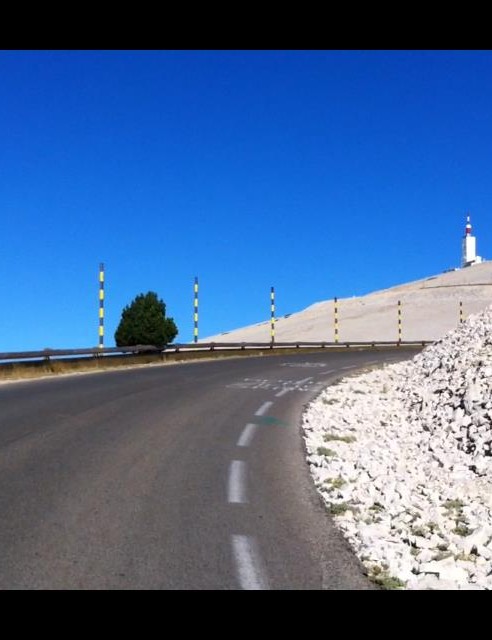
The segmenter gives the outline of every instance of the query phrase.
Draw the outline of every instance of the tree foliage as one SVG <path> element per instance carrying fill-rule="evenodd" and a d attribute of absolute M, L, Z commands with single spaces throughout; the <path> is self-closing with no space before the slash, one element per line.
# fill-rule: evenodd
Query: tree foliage
<path fill-rule="evenodd" d="M 166 305 L 153 291 L 137 295 L 130 305 L 126 306 L 123 310 L 121 319 L 115 334 L 116 345 L 120 347 L 140 345 L 151 345 L 161 347 L 173 341 L 178 332 L 177 326 L 172 318 L 166 318 Z"/>

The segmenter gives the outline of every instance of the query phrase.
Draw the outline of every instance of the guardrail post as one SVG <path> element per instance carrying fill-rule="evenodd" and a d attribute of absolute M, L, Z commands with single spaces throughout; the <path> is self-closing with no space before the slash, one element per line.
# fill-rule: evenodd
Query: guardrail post
<path fill-rule="evenodd" d="M 459 320 L 460 324 L 464 321 L 463 314 L 463 304 L 461 300 L 459 303 Z"/>

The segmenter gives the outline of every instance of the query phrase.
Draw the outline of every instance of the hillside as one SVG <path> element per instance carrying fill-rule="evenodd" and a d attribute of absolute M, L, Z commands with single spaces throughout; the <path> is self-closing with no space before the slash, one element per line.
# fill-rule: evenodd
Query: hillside
<path fill-rule="evenodd" d="M 492 303 L 492 261 L 474 266 L 429 277 L 425 279 L 374 292 L 360 297 L 340 298 L 338 302 L 339 341 L 365 340 L 398 340 L 398 325 L 397 302 L 401 300 L 402 318 L 402 340 L 436 340 L 459 323 L 459 301 L 463 303 L 464 317 L 482 310 Z M 334 341 L 334 303 L 332 299 L 314 304 L 302 311 L 276 319 L 275 341 L 318 340 Z M 268 342 L 270 338 L 270 320 L 206 338 L 202 342 L 214 341 L 219 342 L 254 341 Z"/>

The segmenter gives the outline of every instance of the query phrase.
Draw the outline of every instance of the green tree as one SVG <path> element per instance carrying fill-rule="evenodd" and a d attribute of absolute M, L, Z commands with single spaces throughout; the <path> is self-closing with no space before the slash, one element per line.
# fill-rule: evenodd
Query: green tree
<path fill-rule="evenodd" d="M 151 345 L 161 347 L 173 341 L 178 332 L 177 326 L 172 318 L 166 318 L 166 305 L 153 291 L 146 294 L 138 294 L 131 304 L 123 309 L 121 319 L 115 334 L 116 346 Z"/>

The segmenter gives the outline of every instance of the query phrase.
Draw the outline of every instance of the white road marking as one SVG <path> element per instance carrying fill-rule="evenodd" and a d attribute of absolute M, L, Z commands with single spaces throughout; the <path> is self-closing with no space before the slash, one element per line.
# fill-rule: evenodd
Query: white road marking
<path fill-rule="evenodd" d="M 261 380 L 258 384 L 252 387 L 253 389 L 268 388 L 269 384 L 269 381 L 267 380 Z"/>
<path fill-rule="evenodd" d="M 305 362 L 303 363 L 281 363 L 280 366 L 297 367 L 325 367 L 327 363 L 319 363 Z"/>
<path fill-rule="evenodd" d="M 347 366 L 341 367 L 342 370 L 345 370 L 353 368 L 353 365 L 351 365 Z"/>
<path fill-rule="evenodd" d="M 244 461 L 237 460 L 233 460 L 229 468 L 228 489 L 228 503 L 243 503 L 247 502 L 245 491 L 245 479 L 246 465 Z"/>
<path fill-rule="evenodd" d="M 245 426 L 237 443 L 237 446 L 243 447 L 247 447 L 249 446 L 256 431 L 259 425 L 252 423 L 250 423 Z"/>
<path fill-rule="evenodd" d="M 269 589 L 267 578 L 262 566 L 255 539 L 248 536 L 240 535 L 232 535 L 232 547 L 234 559 L 236 566 L 240 587 L 245 590 L 265 590 Z"/>
<path fill-rule="evenodd" d="M 319 374 L 320 375 L 327 375 L 332 373 L 336 371 L 335 369 L 331 369 L 324 371 Z"/>
<path fill-rule="evenodd" d="M 261 416 L 265 414 L 273 404 L 273 402 L 269 401 L 265 402 L 255 413 L 256 416 Z"/>
<path fill-rule="evenodd" d="M 281 391 L 286 388 L 292 391 L 299 391 L 303 392 L 309 390 L 309 386 L 313 384 L 314 377 L 308 377 L 301 380 L 291 380 L 293 379 L 277 380 L 245 379 L 241 381 L 232 383 L 225 386 L 228 388 L 235 388 L 257 390 L 269 390 L 274 392 Z"/>
<path fill-rule="evenodd" d="M 275 393 L 275 397 L 281 397 L 290 391 L 292 390 L 289 388 L 285 388 L 279 392 L 276 395 Z"/>
<path fill-rule="evenodd" d="M 300 380 L 295 383 L 298 385 L 303 384 L 314 378 L 312 377 L 307 377 L 306 379 Z"/>

